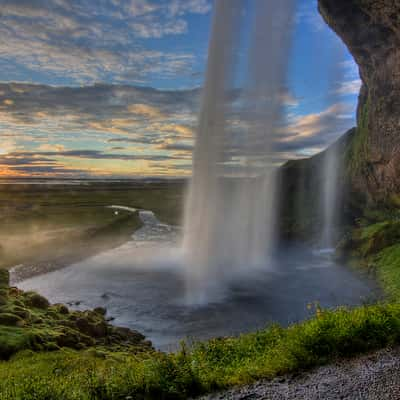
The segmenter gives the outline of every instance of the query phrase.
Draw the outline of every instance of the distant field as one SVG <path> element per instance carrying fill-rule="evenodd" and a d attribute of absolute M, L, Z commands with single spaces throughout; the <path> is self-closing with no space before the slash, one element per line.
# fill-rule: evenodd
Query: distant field
<path fill-rule="evenodd" d="M 96 182 L 90 181 L 78 185 L 60 184 L 55 185 L 45 184 L 12 184 L 0 185 L 0 266 L 7 267 L 14 264 L 29 261 L 43 261 L 64 258 L 74 253 L 88 253 L 123 243 L 141 225 L 137 215 L 124 211 L 117 211 L 105 208 L 109 205 L 121 205 L 136 208 L 153 210 L 164 223 L 179 224 L 182 212 L 184 185 L 180 182 L 139 183 L 135 182 Z"/>

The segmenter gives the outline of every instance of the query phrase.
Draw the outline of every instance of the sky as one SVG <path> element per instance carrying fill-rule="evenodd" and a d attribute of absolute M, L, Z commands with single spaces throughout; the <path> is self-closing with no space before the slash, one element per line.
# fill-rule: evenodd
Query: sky
<path fill-rule="evenodd" d="M 122 178 L 148 176 L 190 176 L 192 150 L 204 78 L 213 4 L 210 0 L 0 0 L 0 177 L 67 177 Z M 357 66 L 345 47 L 319 16 L 315 0 L 297 0 L 295 20 L 286 85 L 281 89 L 284 112 L 283 135 L 276 138 L 274 160 L 276 166 L 290 159 L 307 157 L 322 150 L 355 124 L 355 111 L 360 83 Z"/>

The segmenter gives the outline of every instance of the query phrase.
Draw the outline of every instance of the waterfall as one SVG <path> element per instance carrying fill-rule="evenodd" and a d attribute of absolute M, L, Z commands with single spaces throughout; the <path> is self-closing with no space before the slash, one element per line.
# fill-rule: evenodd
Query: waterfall
<path fill-rule="evenodd" d="M 335 228 L 338 216 L 338 178 L 339 160 L 338 162 L 337 146 L 334 144 L 325 152 L 322 173 L 323 177 L 322 182 L 321 198 L 322 202 L 322 240 L 321 247 L 328 251 L 332 250 L 334 247 Z"/>
<path fill-rule="evenodd" d="M 215 2 L 205 82 L 193 157 L 193 174 L 186 202 L 185 212 L 183 249 L 185 257 L 187 292 L 189 301 L 200 302 L 207 301 L 216 289 L 220 289 L 234 277 L 246 275 L 251 269 L 266 265 L 273 245 L 274 210 L 273 203 L 275 191 L 272 157 L 272 144 L 280 120 L 282 91 L 285 82 L 293 11 L 292 0 L 219 0 Z"/>

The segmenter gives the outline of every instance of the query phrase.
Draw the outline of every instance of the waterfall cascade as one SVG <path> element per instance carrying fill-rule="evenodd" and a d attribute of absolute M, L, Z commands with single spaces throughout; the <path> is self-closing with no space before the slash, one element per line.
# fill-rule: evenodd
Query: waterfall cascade
<path fill-rule="evenodd" d="M 324 164 L 322 170 L 323 177 L 322 182 L 321 199 L 322 197 L 322 240 L 321 247 L 326 251 L 333 251 L 334 246 L 335 226 L 337 225 L 338 211 L 338 197 L 339 193 L 338 186 L 339 182 L 338 181 L 339 163 L 337 151 L 337 146 L 334 145 L 327 150 L 324 156 Z"/>
<path fill-rule="evenodd" d="M 217 0 L 215 5 L 206 76 L 193 159 L 193 175 L 186 203 L 183 247 L 185 255 L 188 301 L 201 302 L 211 297 L 214 290 L 238 274 L 246 274 L 250 268 L 266 265 L 273 242 L 274 215 L 273 210 L 274 189 L 272 141 L 277 132 L 281 112 L 282 92 L 285 81 L 293 11 L 292 0 L 249 0 Z M 251 24 L 250 34 L 245 34 L 245 24 Z"/>

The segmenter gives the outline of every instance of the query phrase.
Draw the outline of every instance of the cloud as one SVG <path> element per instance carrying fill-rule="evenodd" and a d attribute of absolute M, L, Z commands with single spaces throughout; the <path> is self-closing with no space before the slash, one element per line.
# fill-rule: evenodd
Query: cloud
<path fill-rule="evenodd" d="M 362 83 L 360 79 L 353 79 L 355 80 L 346 81 L 341 83 L 339 87 L 336 91 L 337 94 L 344 95 L 350 95 L 359 94 Z"/>
<path fill-rule="evenodd" d="M 118 85 L 98 85 L 74 88 L 64 87 L 54 87 L 43 85 L 19 84 L 10 84 L 0 84 L 0 122 L 12 129 L 19 126 L 25 129 L 37 128 L 45 133 L 58 135 L 64 132 L 80 132 L 84 130 L 90 133 L 121 134 L 148 134 L 164 132 L 178 136 L 188 137 L 192 135 L 192 127 L 196 120 L 200 89 L 176 91 L 165 91 L 142 87 Z M 10 104 L 2 106 L 4 99 L 10 100 Z"/>
<path fill-rule="evenodd" d="M 346 104 L 338 103 L 330 106 L 321 112 L 295 116 L 291 118 L 286 125 L 282 126 L 278 131 L 274 146 L 275 151 L 291 154 L 291 158 L 297 158 L 298 156 L 311 155 L 325 148 L 354 125 L 353 109 L 350 110 Z"/>
<path fill-rule="evenodd" d="M 9 161 L 14 157 L 20 158 L 21 157 L 27 157 L 33 160 L 36 160 L 36 157 L 55 157 L 78 158 L 102 160 L 110 159 L 111 160 L 136 161 L 141 160 L 158 161 L 169 160 L 173 158 L 178 158 L 167 155 L 155 154 L 137 154 L 139 155 L 131 154 L 105 153 L 106 152 L 95 150 L 88 150 L 84 149 L 82 150 L 52 151 L 23 152 L 9 153 L 8 156 Z"/>
<path fill-rule="evenodd" d="M 147 39 L 150 38 L 161 38 L 167 35 L 177 35 L 185 33 L 188 31 L 188 25 L 186 21 L 181 19 L 170 21 L 163 23 L 154 21 L 153 23 L 145 22 L 135 22 L 129 25 L 138 37 Z"/>
<path fill-rule="evenodd" d="M 0 122 L 2 142 L 0 146 L 0 169 L 17 167 L 44 167 L 76 169 L 91 174 L 105 173 L 112 174 L 133 172 L 151 174 L 186 174 L 191 161 L 201 90 L 161 90 L 145 87 L 100 84 L 73 88 L 26 84 L 4 83 L 0 85 Z M 275 164 L 286 160 L 312 154 L 324 148 L 354 124 L 353 110 L 346 105 L 337 103 L 318 112 L 301 115 L 295 107 L 287 122 L 279 127 L 273 145 L 274 155 L 266 155 L 256 136 L 254 142 L 254 154 Z M 237 162 L 241 144 L 246 137 L 242 132 L 247 132 L 252 114 L 245 111 L 245 115 L 238 114 L 233 116 L 231 121 L 233 144 L 227 155 L 229 161 Z M 294 107 L 299 101 L 287 90 L 282 90 L 282 103 Z M 4 99 L 13 100 L 8 106 L 4 104 Z M 240 98 L 238 94 L 232 96 L 233 100 Z"/>
<path fill-rule="evenodd" d="M 131 0 L 126 2 L 127 4 L 125 8 L 128 10 L 131 15 L 136 17 L 151 13 L 158 10 L 160 6 L 154 3 L 150 2 L 146 0 Z"/>
<path fill-rule="evenodd" d="M 207 14 L 211 9 L 211 3 L 207 0 L 170 0 L 168 6 L 168 11 L 171 16 L 179 16 L 183 15 L 187 13 L 202 14 Z"/>
<path fill-rule="evenodd" d="M 184 15 L 189 12 L 203 13 L 207 9 L 206 2 L 177 3 L 176 13 L 170 13 L 171 4 L 167 2 L 156 3 L 144 0 L 118 1 L 114 0 L 75 2 L 60 0 L 48 0 L 22 1 L 3 0 L 1 5 L 0 44 L 0 63 L 4 76 L 18 77 L 22 70 L 36 72 L 36 79 L 55 82 L 66 82 L 76 85 L 88 84 L 100 81 L 110 81 L 127 83 L 147 81 L 156 74 L 160 80 L 183 75 L 190 77 L 196 56 L 188 52 L 173 50 L 157 50 L 146 45 L 144 39 L 184 34 L 189 29 Z"/>

